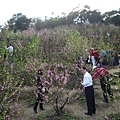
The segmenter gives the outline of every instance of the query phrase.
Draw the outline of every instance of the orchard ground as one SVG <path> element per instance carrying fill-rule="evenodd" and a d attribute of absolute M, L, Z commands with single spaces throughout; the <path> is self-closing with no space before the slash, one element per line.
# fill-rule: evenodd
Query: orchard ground
<path fill-rule="evenodd" d="M 95 79 L 94 82 L 95 95 L 96 107 L 96 114 L 92 116 L 87 116 L 83 113 L 87 111 L 87 108 L 85 99 L 84 92 L 80 94 L 82 94 L 81 101 L 79 100 L 81 99 L 76 100 L 74 103 L 70 103 L 65 105 L 65 111 L 69 110 L 70 114 L 73 116 L 74 116 L 72 120 L 105 120 L 105 116 L 109 115 L 110 114 L 116 114 L 119 110 L 120 112 L 120 93 L 117 88 L 117 87 L 114 83 L 114 78 L 111 82 L 113 91 L 114 91 L 114 95 L 116 99 L 112 100 L 114 101 L 109 101 L 109 103 L 104 103 L 103 100 L 102 91 L 100 85 L 99 79 Z M 44 118 L 44 119 L 39 116 L 44 116 L 44 115 L 49 113 L 52 112 L 53 109 L 46 103 L 44 105 L 45 111 L 40 111 L 38 108 L 38 112 L 36 115 L 33 111 L 33 105 L 36 99 L 34 93 L 34 87 L 25 86 L 27 87 L 23 88 L 15 88 L 20 90 L 22 94 L 21 98 L 18 103 L 19 111 L 20 109 L 19 114 L 20 120 L 55 120 L 55 119 L 57 120 L 56 117 L 48 117 Z M 110 73 L 120 72 L 120 71 L 119 67 L 118 69 L 109 68 Z M 107 119 L 109 120 L 109 118 Z M 66 118 L 65 120 L 67 120 Z"/>

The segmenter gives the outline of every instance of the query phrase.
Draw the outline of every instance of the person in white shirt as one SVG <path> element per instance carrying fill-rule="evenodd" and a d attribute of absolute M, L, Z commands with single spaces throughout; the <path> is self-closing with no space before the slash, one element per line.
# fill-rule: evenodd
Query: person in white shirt
<path fill-rule="evenodd" d="M 88 111 L 84 113 L 86 114 L 84 115 L 91 115 L 91 117 L 93 113 L 94 115 L 96 111 L 95 105 L 94 90 L 92 81 L 92 77 L 90 73 L 88 73 L 88 70 L 87 72 L 86 67 L 82 67 L 82 69 L 81 70 L 84 75 L 83 80 L 84 81 L 80 83 L 84 86 L 85 92 L 86 100 Z"/>
<path fill-rule="evenodd" d="M 13 59 L 13 55 L 14 49 L 12 45 L 11 46 L 11 43 L 9 47 L 5 47 L 7 48 L 5 49 L 9 51 L 9 54 L 11 62 L 15 61 Z"/>

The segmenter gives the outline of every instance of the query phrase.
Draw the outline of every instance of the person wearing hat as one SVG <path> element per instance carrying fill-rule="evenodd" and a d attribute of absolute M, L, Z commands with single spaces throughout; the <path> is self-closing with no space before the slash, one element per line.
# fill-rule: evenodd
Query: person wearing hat
<path fill-rule="evenodd" d="M 104 68 L 100 67 L 102 68 L 98 68 L 97 66 L 93 66 L 93 68 L 95 71 L 96 72 L 92 75 L 92 79 L 99 78 L 100 79 L 101 87 L 102 91 L 103 89 L 103 94 L 104 100 L 103 101 L 107 103 L 108 103 L 108 95 L 107 95 L 108 93 L 112 101 L 113 97 L 113 93 L 112 92 L 110 83 L 109 78 L 110 74 L 109 71 Z"/>
<path fill-rule="evenodd" d="M 90 115 L 91 117 L 93 113 L 94 115 L 96 111 L 95 105 L 94 90 L 92 81 L 92 77 L 90 73 L 88 73 L 88 70 L 87 72 L 86 67 L 82 67 L 81 70 L 84 75 L 83 80 L 83 82 L 81 83 L 84 87 L 85 89 L 85 93 L 87 105 L 88 110 L 87 111 L 85 114 L 86 115 Z"/>

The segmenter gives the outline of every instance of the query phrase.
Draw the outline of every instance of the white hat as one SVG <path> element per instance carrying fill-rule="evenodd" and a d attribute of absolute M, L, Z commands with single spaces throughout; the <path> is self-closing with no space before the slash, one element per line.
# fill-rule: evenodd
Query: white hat
<path fill-rule="evenodd" d="M 97 66 L 93 66 L 93 69 L 97 68 Z"/>

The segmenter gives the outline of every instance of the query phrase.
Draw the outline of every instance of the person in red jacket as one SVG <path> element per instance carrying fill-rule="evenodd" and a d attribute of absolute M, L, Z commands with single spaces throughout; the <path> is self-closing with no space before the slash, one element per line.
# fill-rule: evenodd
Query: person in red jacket
<path fill-rule="evenodd" d="M 112 101 L 113 97 L 113 94 L 111 88 L 110 82 L 109 79 L 109 75 L 110 77 L 109 71 L 104 68 L 97 68 L 97 66 L 95 66 L 92 68 L 96 71 L 95 72 L 92 76 L 92 79 L 99 78 L 100 79 L 101 87 L 102 91 L 103 89 L 103 94 L 104 100 L 103 101 L 107 103 L 108 103 L 108 97 L 107 95 L 108 93 Z"/>
<path fill-rule="evenodd" d="M 98 61 L 99 53 L 96 47 L 94 51 L 93 50 L 93 54 L 96 64 Z"/>
<path fill-rule="evenodd" d="M 92 61 L 92 65 L 95 66 L 95 60 L 94 55 L 93 51 L 94 53 L 94 48 L 91 48 L 89 52 L 90 53 L 90 57 Z"/>

